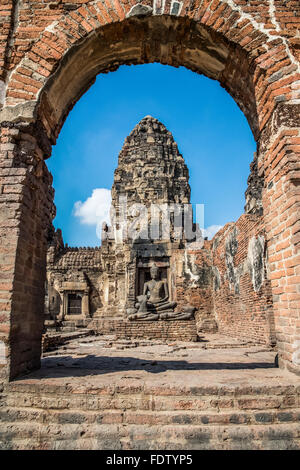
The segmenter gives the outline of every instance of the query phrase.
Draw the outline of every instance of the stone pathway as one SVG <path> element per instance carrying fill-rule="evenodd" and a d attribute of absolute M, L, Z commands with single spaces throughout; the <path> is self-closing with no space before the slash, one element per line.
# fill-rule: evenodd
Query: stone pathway
<path fill-rule="evenodd" d="M 263 345 L 255 345 L 217 334 L 204 335 L 198 343 L 175 342 L 166 344 L 158 340 L 117 340 L 114 335 L 96 336 L 72 340 L 54 351 L 45 353 L 40 370 L 20 379 L 26 382 L 39 380 L 43 383 L 54 383 L 60 385 L 72 384 L 72 388 L 78 386 L 88 387 L 92 385 L 130 383 L 176 386 L 195 386 L 206 385 L 219 386 L 270 385 L 291 383 L 295 384 L 300 383 L 299 378 L 275 367 L 275 351 Z"/>

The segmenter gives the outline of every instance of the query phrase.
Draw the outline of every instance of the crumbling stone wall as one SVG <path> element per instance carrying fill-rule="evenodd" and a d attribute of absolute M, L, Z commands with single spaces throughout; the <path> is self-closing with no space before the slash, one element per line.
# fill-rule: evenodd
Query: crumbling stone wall
<path fill-rule="evenodd" d="M 43 154 L 36 141 L 31 135 L 12 128 L 4 128 L 1 134 L 2 141 L 0 163 L 0 206 L 0 257 L 1 261 L 0 288 L 1 309 L 0 314 L 0 340 L 5 342 L 8 365 L 8 377 L 14 371 L 13 375 L 39 367 L 41 352 L 41 337 L 43 329 L 44 295 L 44 287 L 46 276 L 46 260 L 45 256 L 49 234 L 55 210 L 53 200 L 52 178 L 43 159 Z M 15 327 L 11 330 L 13 323 Z"/>
<path fill-rule="evenodd" d="M 99 248 L 75 248 L 63 247 L 50 262 L 48 255 L 47 272 L 47 277 L 48 307 L 47 312 L 51 318 L 57 318 L 59 314 L 61 302 L 60 287 L 65 282 L 71 282 L 75 280 L 77 273 L 82 273 L 89 289 L 89 312 L 92 317 L 101 305 L 101 301 L 99 293 L 99 278 L 102 274 L 101 251 Z"/>
<path fill-rule="evenodd" d="M 68 112 L 93 81 L 98 73 L 112 71 L 122 64 L 158 62 L 185 67 L 219 81 L 237 102 L 247 118 L 258 145 L 258 174 L 263 176 L 262 202 L 266 243 L 268 248 L 275 327 L 278 344 L 280 365 L 297 372 L 300 366 L 293 359 L 299 334 L 300 303 L 299 280 L 300 270 L 299 248 L 300 238 L 299 146 L 300 108 L 299 103 L 300 53 L 298 32 L 300 6 L 298 0 L 272 0 L 261 2 L 254 0 L 204 0 L 164 3 L 143 0 L 137 7 L 134 2 L 81 0 L 45 2 L 41 1 L 3 0 L 0 7 L 2 26 L 0 41 L 1 146 L 0 151 L 1 185 L 1 211 L 10 215 L 0 219 L 1 241 L 1 316 L 0 333 L 7 346 L 7 365 L 1 372 L 7 377 L 12 377 L 29 368 L 38 367 L 41 334 L 39 325 L 40 305 L 38 298 L 43 298 L 47 239 L 51 219 L 48 207 L 51 190 L 47 181 L 45 165 L 40 160 L 51 156 L 51 145 L 54 144 Z M 18 181 L 18 197 L 10 180 L 13 175 Z M 30 151 L 23 138 L 24 134 L 35 148 Z M 32 168 L 39 169 L 36 176 L 32 176 Z M 24 193 L 30 191 L 30 203 Z M 22 154 L 22 164 L 17 158 Z M 30 323 L 38 326 L 31 329 Z"/>
<path fill-rule="evenodd" d="M 213 306 L 213 260 L 211 252 L 210 242 L 204 241 L 202 249 L 185 249 L 183 253 L 179 249 L 176 255 L 176 259 L 178 266 L 178 275 L 176 279 L 176 299 L 178 303 L 178 310 L 188 304 L 196 308 L 195 316 L 196 322 L 196 326 L 198 333 L 205 332 L 215 332 L 217 329 Z"/>
<path fill-rule="evenodd" d="M 194 319 L 190 321 L 169 321 L 165 320 L 155 321 L 126 321 L 122 319 L 116 319 L 96 318 L 90 323 L 89 328 L 101 334 L 112 334 L 121 339 L 128 338 L 132 339 L 136 338 L 145 339 L 155 339 L 164 341 L 166 344 L 171 341 L 176 341 L 197 342 L 198 336 L 195 321 Z"/>
<path fill-rule="evenodd" d="M 213 295 L 213 309 L 218 327 L 220 332 L 236 337 L 244 338 L 265 344 L 274 345 L 276 340 L 274 327 L 273 306 L 271 287 L 269 277 L 266 246 L 263 219 L 258 215 L 243 214 L 236 223 L 230 223 L 224 226 L 213 239 L 211 243 L 214 270 Z"/>
<path fill-rule="evenodd" d="M 106 317 L 122 316 L 125 304 L 125 264 L 119 251 L 112 251 L 108 252 L 106 244 L 102 247 L 70 247 L 63 245 L 53 250 L 53 245 L 50 245 L 48 251 L 47 274 L 47 299 L 46 312 L 52 319 L 58 318 L 61 307 L 61 295 L 64 283 L 69 283 L 76 282 L 78 276 L 85 279 L 89 293 L 89 318 L 96 316 L 108 316 Z"/>

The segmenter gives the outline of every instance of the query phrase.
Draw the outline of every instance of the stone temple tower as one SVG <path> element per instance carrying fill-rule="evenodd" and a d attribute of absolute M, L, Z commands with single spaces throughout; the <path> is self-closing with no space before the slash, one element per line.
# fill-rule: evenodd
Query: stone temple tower
<path fill-rule="evenodd" d="M 146 205 L 153 203 L 173 203 L 186 204 L 190 202 L 189 171 L 170 131 L 159 121 L 151 116 L 146 116 L 137 124 L 127 138 L 119 155 L 118 167 L 115 171 L 112 189 L 112 203 L 116 208 L 120 195 L 127 196 L 128 203 L 142 203 Z"/>
<path fill-rule="evenodd" d="M 114 174 L 114 182 L 112 188 L 111 226 L 109 230 L 109 237 L 124 241 L 125 240 L 134 239 L 127 229 L 131 222 L 135 222 L 133 205 L 144 212 L 139 212 L 139 226 L 144 228 L 139 234 L 140 239 L 174 238 L 175 226 L 183 227 L 185 219 L 189 218 L 189 226 L 193 225 L 190 198 L 189 172 L 184 160 L 170 131 L 159 121 L 151 116 L 146 116 L 138 123 L 127 138 L 119 155 L 118 166 Z M 190 214 L 184 216 L 185 205 L 189 206 Z M 163 210 L 159 215 L 154 215 L 153 210 Z M 101 237 L 105 238 L 104 231 Z M 126 209 L 124 203 L 124 198 L 126 202 Z M 182 233 L 182 227 L 178 230 Z M 132 212 L 128 211 L 131 206 Z M 167 210 L 163 206 L 168 206 Z"/>

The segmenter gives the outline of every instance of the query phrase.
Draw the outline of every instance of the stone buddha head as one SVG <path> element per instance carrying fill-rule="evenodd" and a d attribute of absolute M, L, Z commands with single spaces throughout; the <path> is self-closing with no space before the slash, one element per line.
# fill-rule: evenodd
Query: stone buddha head
<path fill-rule="evenodd" d="M 154 262 L 151 266 L 150 271 L 151 279 L 158 280 L 159 276 L 159 269 L 158 267 Z"/>

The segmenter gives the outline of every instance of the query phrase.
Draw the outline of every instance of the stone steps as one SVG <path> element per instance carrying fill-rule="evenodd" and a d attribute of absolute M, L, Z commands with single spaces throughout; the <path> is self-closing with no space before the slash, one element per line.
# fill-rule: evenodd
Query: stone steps
<path fill-rule="evenodd" d="M 41 385 L 21 380 L 5 385 L 0 402 L 0 449 L 150 449 L 154 450 L 185 449 L 300 449 L 300 385 L 250 387 L 246 386 L 161 387 L 148 385 L 123 384 L 88 388 L 83 383 L 77 386 Z"/>
<path fill-rule="evenodd" d="M 66 411 L 46 410 L 22 408 L 12 408 L 2 407 L 0 410 L 0 422 L 9 424 L 33 421 L 45 425 L 54 423 L 61 424 L 91 424 L 95 423 L 102 424 L 129 424 L 152 425 L 204 425 L 208 426 L 215 425 L 250 425 L 271 424 L 300 423 L 300 408 L 280 410 L 247 411 L 232 410 L 220 412 L 196 411 L 162 411 L 158 412 L 149 410 L 137 411 L 105 410 L 99 410 L 96 415 L 94 411 Z"/>
<path fill-rule="evenodd" d="M 92 330 L 82 329 L 77 329 L 71 330 L 67 329 L 60 332 L 56 332 L 46 333 L 43 337 L 42 343 L 43 353 L 48 351 L 52 351 L 65 344 L 72 340 L 84 338 L 93 334 Z"/>
<path fill-rule="evenodd" d="M 70 320 L 66 320 L 58 322 L 47 320 L 45 321 L 45 325 L 47 332 L 55 332 L 68 333 L 77 331 L 80 329 L 86 329 L 90 323 L 92 318 L 88 318 L 86 319 Z"/>
<path fill-rule="evenodd" d="M 135 424 L 128 425 L 122 424 L 51 424 L 47 425 L 33 422 L 29 423 L 13 423 L 15 424 L 1 423 L 0 440 L 0 450 L 9 449 L 37 449 L 41 448 L 50 449 L 77 449 L 81 448 L 94 449 L 133 449 L 137 450 L 146 449 L 160 450 L 175 449 L 258 449 L 300 449 L 300 423 L 246 426 L 238 425 L 213 425 L 209 426 L 201 425 L 155 425 L 151 426 Z"/>
<path fill-rule="evenodd" d="M 254 410 L 271 410 L 299 408 L 299 396 L 295 393 L 269 394 L 265 393 L 260 395 L 239 393 L 235 395 L 226 394 L 222 395 L 207 394 L 199 395 L 196 393 L 186 395 L 182 392 L 178 394 L 174 391 L 168 395 L 163 393 L 163 390 L 157 389 L 157 395 L 155 389 L 152 393 L 146 390 L 141 392 L 133 389 L 132 392 L 124 390 L 117 391 L 103 390 L 99 390 L 91 389 L 87 394 L 79 390 L 72 393 L 46 393 L 42 391 L 35 393 L 18 392 L 10 393 L 6 398 L 7 407 L 29 407 L 45 409 L 49 410 L 71 408 L 85 410 L 85 411 L 102 410 L 176 411 L 177 410 L 212 411 L 241 410 L 239 411 Z"/>

